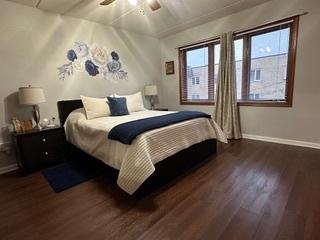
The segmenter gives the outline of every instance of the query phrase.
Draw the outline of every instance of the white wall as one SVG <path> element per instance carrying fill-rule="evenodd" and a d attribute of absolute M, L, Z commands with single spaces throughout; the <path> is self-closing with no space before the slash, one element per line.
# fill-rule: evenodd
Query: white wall
<path fill-rule="evenodd" d="M 219 35 L 220 33 L 244 28 L 274 20 L 303 11 L 310 11 L 308 15 L 301 17 L 298 46 L 293 107 L 289 108 L 241 107 L 241 118 L 243 133 L 320 143 L 320 94 L 319 65 L 320 48 L 318 44 L 320 36 L 320 0 L 274 0 L 265 4 L 183 31 L 160 40 L 150 37 L 116 29 L 87 21 L 53 14 L 6 1 L 0 0 L 0 143 L 10 141 L 10 136 L 7 130 L 7 125 L 12 117 L 31 117 L 30 109 L 18 105 L 16 92 L 19 87 L 29 85 L 40 86 L 44 88 L 47 99 L 46 103 L 41 104 L 42 117 L 58 117 L 56 105 L 57 100 L 79 98 L 80 94 L 96 96 L 104 96 L 117 92 L 121 94 L 134 92 L 141 89 L 146 84 L 153 82 L 158 83 L 160 94 L 159 98 L 162 106 L 172 109 L 198 109 L 209 113 L 213 113 L 213 107 L 207 106 L 180 106 L 179 99 L 178 53 L 176 47 L 186 43 Z M 104 45 L 110 50 L 115 50 L 119 52 L 125 70 L 129 72 L 129 78 L 127 82 L 115 82 L 102 80 L 99 76 L 93 78 L 84 73 L 78 74 L 65 81 L 59 81 L 56 68 L 66 62 L 66 52 L 76 40 Z M 164 61 L 175 60 L 176 74 L 166 76 L 164 70 Z M 13 162 L 13 157 L 9 158 L 0 153 L 0 168 Z"/>
<path fill-rule="evenodd" d="M 40 105 L 42 117 L 58 117 L 56 104 L 58 100 L 67 99 L 78 99 L 80 94 L 92 96 L 104 96 L 115 93 L 125 94 L 134 92 L 142 89 L 144 85 L 154 82 L 161 77 L 159 41 L 155 38 L 116 29 L 99 24 L 74 18 L 57 15 L 6 1 L 0 1 L 0 84 L 0 126 L 3 130 L 0 134 L 0 143 L 8 141 L 9 137 L 6 133 L 6 127 L 12 116 L 23 117 L 31 117 L 30 108 L 22 107 L 17 104 L 17 91 L 19 87 L 29 85 L 40 86 L 44 88 L 47 102 Z M 120 80 L 116 82 L 111 80 L 103 80 L 101 76 L 91 77 L 85 72 L 77 74 L 64 81 L 59 81 L 57 73 L 57 67 L 67 62 L 66 53 L 77 39 L 89 44 L 96 43 L 118 52 L 124 69 L 128 74 L 128 81 Z"/>
<path fill-rule="evenodd" d="M 119 30 L 99 24 L 70 17 L 54 14 L 6 1 L 0 0 L 0 124 L 0 144 L 11 140 L 7 127 L 12 117 L 25 118 L 31 118 L 31 108 L 19 106 L 17 96 L 18 87 L 30 85 L 43 87 L 47 99 L 46 103 L 40 104 L 42 118 L 47 117 L 58 117 L 56 104 L 58 100 L 69 99 L 79 99 L 80 94 L 92 96 L 104 96 L 115 93 L 123 94 L 132 93 L 143 89 L 144 85 L 155 82 L 161 78 L 160 59 L 159 40 L 148 36 Z M 89 44 L 95 43 L 107 47 L 108 51 L 116 50 L 119 54 L 124 70 L 128 72 L 128 81 L 120 81 L 104 80 L 99 76 L 91 77 L 86 73 L 79 73 L 64 81 L 59 81 L 57 73 L 57 67 L 67 62 L 66 53 L 78 39 Z M 14 162 L 14 158 L 0 152 L 0 168 Z"/>
<path fill-rule="evenodd" d="M 212 113 L 214 107 L 206 106 L 181 106 L 179 103 L 179 94 L 178 51 L 175 47 L 191 42 L 216 36 L 223 32 L 233 31 L 261 24 L 305 11 L 309 11 L 309 14 L 300 18 L 300 24 L 295 77 L 293 107 L 289 108 L 261 107 L 240 107 L 242 129 L 244 133 L 249 134 L 311 142 L 320 143 L 320 87 L 319 66 L 320 49 L 319 45 L 320 33 L 320 0 L 274 0 L 272 1 L 246 10 L 181 32 L 162 39 L 161 40 L 162 66 L 162 80 L 158 82 L 160 90 L 160 100 L 162 105 L 171 109 L 196 109 Z M 175 61 L 176 74 L 166 76 L 164 70 L 164 63 L 171 60 Z"/>

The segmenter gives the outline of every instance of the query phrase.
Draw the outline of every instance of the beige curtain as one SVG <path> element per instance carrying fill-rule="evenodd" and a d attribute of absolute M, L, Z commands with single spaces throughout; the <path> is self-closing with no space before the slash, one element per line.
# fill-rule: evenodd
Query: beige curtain
<path fill-rule="evenodd" d="M 238 139 L 242 138 L 240 127 L 240 122 L 238 109 L 237 105 L 236 82 L 235 52 L 234 49 L 233 37 L 233 33 L 225 33 L 221 35 L 221 47 L 220 58 L 219 75 L 215 105 L 215 111 L 214 116 L 217 123 L 221 128 L 226 135 L 228 139 Z"/>

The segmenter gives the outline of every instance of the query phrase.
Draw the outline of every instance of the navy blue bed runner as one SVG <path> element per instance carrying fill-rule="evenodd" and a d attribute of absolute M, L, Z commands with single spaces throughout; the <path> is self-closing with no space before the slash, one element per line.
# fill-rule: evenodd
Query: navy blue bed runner
<path fill-rule="evenodd" d="M 197 118 L 211 118 L 211 116 L 205 113 L 200 112 L 196 111 L 181 111 L 179 112 L 173 113 L 160 116 L 153 117 L 132 121 L 126 123 L 120 124 L 111 129 L 108 135 L 108 139 L 116 140 L 120 142 L 125 144 L 129 144 L 140 134 L 144 132 L 158 128 L 164 127 L 169 125 Z"/>

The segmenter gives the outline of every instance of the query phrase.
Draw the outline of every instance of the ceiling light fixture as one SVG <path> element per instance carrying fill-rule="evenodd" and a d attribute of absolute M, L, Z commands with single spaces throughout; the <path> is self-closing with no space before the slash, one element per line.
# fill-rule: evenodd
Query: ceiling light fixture
<path fill-rule="evenodd" d="M 161 6 L 159 0 L 128 0 L 128 3 L 133 6 L 137 6 L 139 7 L 135 7 L 124 14 L 125 15 L 138 8 L 141 14 L 144 15 L 146 14 L 145 9 L 146 4 L 152 11 L 155 11 L 161 8 Z M 109 5 L 117 0 L 102 0 L 104 1 L 100 2 L 100 5 L 105 6 Z M 120 17 L 123 16 L 122 14 Z M 42 0 L 38 0 L 40 1 Z"/>
<path fill-rule="evenodd" d="M 128 0 L 128 1 L 131 5 L 136 6 L 138 2 L 138 0 Z"/>

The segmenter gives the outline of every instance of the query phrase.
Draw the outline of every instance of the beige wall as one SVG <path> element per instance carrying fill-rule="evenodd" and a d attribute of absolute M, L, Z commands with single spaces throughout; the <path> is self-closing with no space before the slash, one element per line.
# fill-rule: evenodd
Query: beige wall
<path fill-rule="evenodd" d="M 311 12 L 307 15 L 301 17 L 299 35 L 295 80 L 293 108 L 251 107 L 241 107 L 240 111 L 241 115 L 241 123 L 243 132 L 249 134 L 320 143 L 320 88 L 319 65 L 320 49 L 319 45 L 320 33 L 320 0 L 274 0 L 262 5 L 192 28 L 171 36 L 161 39 L 162 65 L 162 79 L 158 83 L 160 90 L 160 100 L 162 105 L 171 109 L 196 109 L 212 113 L 214 107 L 206 106 L 180 106 L 179 101 L 178 52 L 176 47 L 191 42 L 219 35 L 221 33 L 250 27 L 305 11 Z M 176 74 L 166 76 L 164 70 L 164 61 L 175 60 Z"/>
<path fill-rule="evenodd" d="M 12 116 L 23 117 L 30 117 L 30 108 L 22 107 L 17 104 L 17 97 L 16 93 L 19 87 L 29 85 L 40 86 L 44 88 L 47 102 L 40 105 L 42 117 L 58 117 L 56 104 L 57 100 L 79 98 L 80 94 L 95 96 L 104 96 L 115 93 L 125 94 L 134 92 L 142 89 L 144 85 L 155 81 L 161 77 L 159 43 L 158 39 L 138 34 L 117 30 L 113 28 L 79 19 L 57 15 L 9 2 L 0 0 L 0 84 L 0 126 L 2 130 L 0 134 L 0 143 L 7 141 L 9 137 L 6 133 L 6 127 Z M 125 71 L 128 71 L 128 81 L 120 80 L 116 82 L 112 80 L 103 80 L 101 76 L 91 77 L 85 72 L 79 73 L 64 81 L 59 81 L 57 73 L 57 67 L 67 62 L 66 53 L 77 39 L 89 44 L 96 43 L 118 52 Z"/>
<path fill-rule="evenodd" d="M 57 15 L 5 1 L 0 0 L 0 139 L 0 143 L 10 141 L 10 136 L 6 130 L 11 117 L 30 117 L 30 109 L 18 105 L 16 92 L 19 87 L 30 84 L 43 87 L 48 101 L 41 105 L 42 117 L 57 117 L 56 103 L 58 100 L 79 98 L 80 94 L 96 96 L 104 96 L 115 92 L 122 93 L 130 93 L 141 89 L 146 83 L 157 82 L 159 89 L 159 98 L 162 106 L 177 110 L 182 109 L 198 109 L 209 113 L 213 113 L 213 107 L 180 106 L 179 100 L 178 53 L 176 47 L 186 43 L 218 35 L 223 32 L 249 27 L 253 25 L 260 24 L 303 11 L 309 11 L 310 15 L 302 16 L 300 25 L 294 95 L 294 104 L 292 108 L 281 108 L 241 107 L 241 116 L 243 133 L 320 143 L 320 82 L 318 73 L 320 50 L 319 46 L 320 30 L 320 0 L 276 0 L 187 30 L 160 40 L 142 35 L 119 30 L 83 20 Z M 90 77 L 85 73 L 81 73 L 63 82 L 58 80 L 57 67 L 66 62 L 65 53 L 77 39 L 89 43 L 97 43 L 119 52 L 125 70 L 129 72 L 129 78 L 127 82 L 115 82 L 103 80 L 99 77 Z M 164 70 L 164 61 L 175 60 L 176 74 L 166 76 Z M 13 157 L 4 156 L 5 153 L 0 153 L 0 168 L 13 162 Z"/>
<path fill-rule="evenodd" d="M 11 140 L 7 127 L 11 117 L 26 118 L 31 118 L 31 108 L 18 106 L 17 91 L 19 87 L 29 85 L 40 86 L 44 88 L 47 102 L 40 105 L 42 118 L 47 117 L 58 117 L 56 104 L 58 100 L 67 99 L 78 99 L 80 94 L 95 96 L 104 96 L 115 93 L 125 94 L 135 92 L 142 89 L 144 85 L 154 82 L 161 77 L 160 61 L 159 40 L 151 37 L 119 30 L 99 24 L 74 18 L 57 15 L 9 2 L 0 0 L 0 132 L 0 148 L 2 143 Z M 121 81 L 103 80 L 100 76 L 91 77 L 86 73 L 80 73 L 64 81 L 59 81 L 57 73 L 57 67 L 67 62 L 66 53 L 76 40 L 80 40 L 89 44 L 96 43 L 118 52 L 125 71 L 128 71 L 128 81 Z M 0 168 L 15 162 L 13 156 L 0 151 Z"/>

